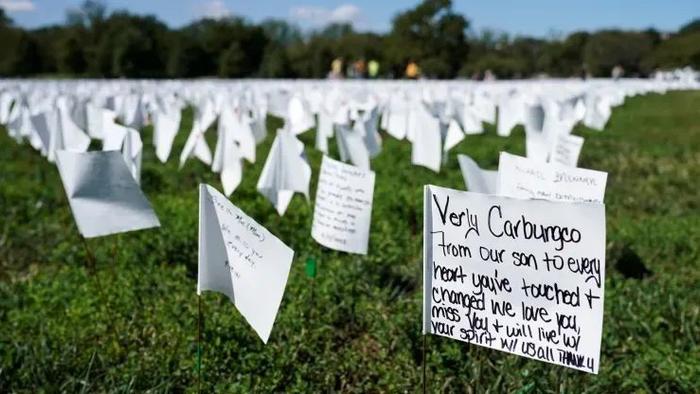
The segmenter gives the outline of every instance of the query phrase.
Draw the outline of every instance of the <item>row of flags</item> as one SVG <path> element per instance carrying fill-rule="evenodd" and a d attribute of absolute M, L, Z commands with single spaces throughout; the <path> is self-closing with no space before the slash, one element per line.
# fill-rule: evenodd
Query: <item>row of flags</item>
<path fill-rule="evenodd" d="M 220 175 L 223 193 L 208 185 L 200 185 L 198 294 L 208 289 L 227 295 L 263 340 L 268 342 L 295 252 L 227 199 L 241 183 L 245 162 L 256 163 L 256 146 L 267 138 L 266 119 L 269 114 L 283 119 L 283 126 L 277 131 L 257 184 L 257 189 L 283 216 L 296 192 L 308 199 L 312 171 L 299 135 L 316 128 L 315 148 L 325 153 L 319 175 L 311 235 L 322 246 L 349 253 L 367 254 L 375 179 L 370 160 L 382 152 L 381 128 L 393 138 L 405 139 L 412 144 L 411 162 L 439 173 L 450 149 L 470 135 L 484 133 L 484 123 L 496 124 L 499 136 L 508 137 L 515 125 L 523 125 L 526 136 L 526 158 L 502 152 L 498 170 L 483 169 L 467 155 L 457 156 L 467 190 L 483 195 L 477 201 L 488 202 L 489 197 L 545 200 L 579 209 L 578 204 L 603 204 L 607 174 L 576 167 L 584 138 L 570 134 L 578 122 L 602 131 L 614 107 L 622 104 L 627 96 L 700 87 L 695 81 L 597 80 L 585 82 L 569 80 L 524 81 L 489 83 L 458 82 L 186 81 L 0 81 L 0 121 L 17 141 L 27 141 L 50 161 L 55 161 L 80 233 L 87 238 L 160 226 L 159 221 L 139 185 L 143 143 L 139 129 L 153 124 L 153 144 L 159 161 L 169 161 L 185 107 L 194 107 L 193 124 L 179 157 L 180 168 L 191 159 L 200 160 Z M 329 139 L 335 137 L 340 161 L 327 157 Z M 213 131 L 217 138 L 213 153 L 204 135 Z M 93 139 L 102 141 L 102 151 L 87 151 Z M 424 325 L 432 332 L 429 318 Z M 466 201 L 473 197 L 454 195 Z M 426 196 L 426 210 L 432 208 Z M 588 227 L 600 227 L 600 220 Z M 426 271 L 434 263 L 426 261 Z"/>

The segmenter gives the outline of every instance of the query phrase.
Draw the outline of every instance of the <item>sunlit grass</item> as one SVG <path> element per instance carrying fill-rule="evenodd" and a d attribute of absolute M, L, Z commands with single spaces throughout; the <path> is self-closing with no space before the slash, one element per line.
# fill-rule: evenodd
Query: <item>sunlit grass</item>
<path fill-rule="evenodd" d="M 0 392 L 159 391 L 196 391 L 198 380 L 195 365 L 197 329 L 196 265 L 197 257 L 197 183 L 205 182 L 222 189 L 216 174 L 193 158 L 179 171 L 177 159 L 191 125 L 191 114 L 188 110 L 169 162 L 164 165 L 155 158 L 150 128 L 145 128 L 142 185 L 161 220 L 162 228 L 87 241 L 97 258 L 97 272 L 92 276 L 86 266 L 86 254 L 65 200 L 56 168 L 27 145 L 18 145 L 0 130 L 0 364 Z M 203 296 L 203 390 L 222 392 L 263 392 L 296 391 L 413 392 L 421 390 L 422 368 L 421 308 L 422 184 L 464 188 L 455 154 L 468 153 L 483 167 L 496 168 L 499 150 L 524 153 L 523 131 L 519 127 L 508 140 L 496 136 L 492 126 L 485 135 L 469 136 L 450 152 L 450 158 L 439 174 L 410 164 L 410 143 L 385 136 L 382 153 L 371 163 L 377 173 L 369 254 L 361 258 L 323 249 L 310 238 L 312 203 L 297 195 L 283 218 L 254 188 L 280 120 L 271 119 L 267 141 L 258 147 L 256 165 L 245 165 L 243 181 L 230 200 L 276 234 L 296 252 L 284 299 L 269 343 L 266 347 L 223 295 L 208 293 Z M 608 251 L 604 330 L 600 373 L 596 376 L 442 338 L 428 337 L 427 362 L 428 387 L 432 391 L 465 392 L 556 392 L 695 391 L 700 385 L 700 262 L 700 91 L 631 98 L 614 112 L 606 131 L 598 132 L 579 127 L 575 132 L 586 137 L 580 165 L 609 172 L 607 196 Z M 623 276 L 615 266 L 630 256 L 638 256 L 651 275 L 638 279 Z M 321 154 L 313 149 L 314 131 L 301 135 L 314 172 L 311 188 L 313 200 Z M 308 255 L 320 260 L 317 279 L 305 277 L 304 262 Z M 208 133 L 213 148 L 215 133 Z"/>

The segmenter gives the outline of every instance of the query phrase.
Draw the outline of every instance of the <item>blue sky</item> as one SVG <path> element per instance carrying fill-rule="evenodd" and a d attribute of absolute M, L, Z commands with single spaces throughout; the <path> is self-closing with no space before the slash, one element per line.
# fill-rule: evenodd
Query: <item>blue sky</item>
<path fill-rule="evenodd" d="M 475 30 L 489 28 L 508 33 L 544 37 L 553 34 L 564 34 L 577 30 L 596 30 L 610 27 L 633 29 L 653 27 L 663 31 L 672 31 L 694 18 L 700 18 L 700 0 L 454 0 L 454 9 L 467 16 Z M 173 27 L 178 27 L 202 16 L 219 17 L 229 15 L 243 16 L 256 22 L 269 17 L 286 19 L 308 29 L 318 27 L 332 21 L 350 22 L 360 30 L 386 31 L 390 28 L 391 19 L 397 12 L 414 6 L 418 0 L 294 0 L 290 1 L 276 0 L 103 0 L 110 10 L 123 9 L 142 14 L 153 14 Z M 30 28 L 64 21 L 67 9 L 78 6 L 83 0 L 0 0 L 0 5 L 19 25 Z"/>

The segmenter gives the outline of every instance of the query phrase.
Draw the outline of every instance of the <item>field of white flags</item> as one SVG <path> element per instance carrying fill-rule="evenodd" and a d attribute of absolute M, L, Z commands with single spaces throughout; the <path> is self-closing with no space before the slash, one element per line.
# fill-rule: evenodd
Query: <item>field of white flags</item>
<path fill-rule="evenodd" d="M 524 392 L 631 391 L 692 392 L 700 386 L 700 200 L 695 183 L 700 176 L 700 83 L 698 74 L 689 69 L 657 74 L 655 79 L 543 79 L 503 81 L 159 80 L 0 80 L 0 392 L 62 391 L 353 392 Z"/>

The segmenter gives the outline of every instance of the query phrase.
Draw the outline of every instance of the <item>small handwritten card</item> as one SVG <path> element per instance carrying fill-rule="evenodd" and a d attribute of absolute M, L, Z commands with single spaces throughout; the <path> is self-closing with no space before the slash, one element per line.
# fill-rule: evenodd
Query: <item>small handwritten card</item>
<path fill-rule="evenodd" d="M 222 194 L 212 187 L 202 184 L 200 188 L 199 239 L 199 265 L 197 293 L 208 290 L 226 294 L 266 344 L 283 296 L 294 253 L 290 248 L 234 205 Z"/>
<path fill-rule="evenodd" d="M 550 161 L 566 166 L 572 167 L 576 167 L 582 147 L 584 142 L 584 138 L 579 136 L 567 134 L 558 136 L 553 150 L 551 156 Z"/>
<path fill-rule="evenodd" d="M 557 201 L 578 202 L 592 202 L 603 203 L 607 178 L 607 173 L 603 172 L 580 168 L 570 167 L 555 163 L 545 163 L 501 151 L 499 162 L 499 195 L 520 198 L 545 199 Z"/>
<path fill-rule="evenodd" d="M 518 199 L 426 186 L 424 198 L 424 260 L 423 333 L 431 333 L 591 373 L 598 372 L 603 318 L 605 267 L 605 206 L 597 203 L 571 203 Z"/>
<path fill-rule="evenodd" d="M 350 253 L 367 254 L 375 176 L 374 172 L 334 160 L 324 156 L 322 162 L 316 196 L 312 229 L 312 237 L 320 244 L 329 248 Z"/>

